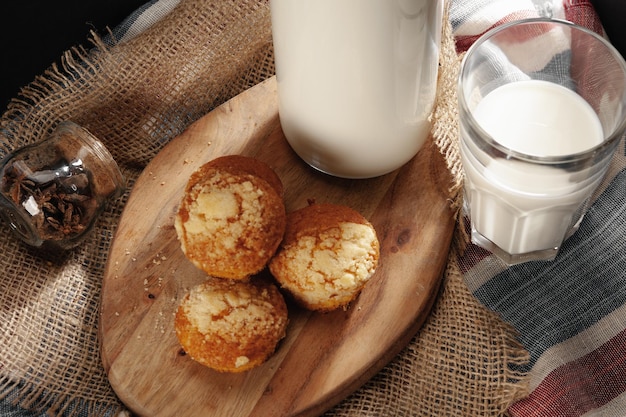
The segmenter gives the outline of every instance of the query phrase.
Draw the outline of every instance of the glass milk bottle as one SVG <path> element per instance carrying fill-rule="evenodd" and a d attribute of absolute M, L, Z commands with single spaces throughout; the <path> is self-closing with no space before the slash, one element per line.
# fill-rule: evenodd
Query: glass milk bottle
<path fill-rule="evenodd" d="M 343 178 L 369 178 L 391 172 L 409 161 L 420 149 L 430 132 L 429 118 L 435 101 L 444 0 L 271 0 L 272 27 L 278 90 L 280 122 L 287 141 L 302 159 L 318 170 Z"/>

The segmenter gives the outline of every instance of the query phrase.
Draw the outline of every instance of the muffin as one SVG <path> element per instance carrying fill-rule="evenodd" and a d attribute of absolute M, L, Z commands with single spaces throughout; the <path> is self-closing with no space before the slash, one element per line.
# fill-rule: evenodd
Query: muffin
<path fill-rule="evenodd" d="M 240 172 L 250 174 L 261 178 L 268 182 L 275 190 L 281 198 L 284 196 L 284 188 L 281 180 L 272 168 L 265 163 L 255 158 L 234 154 L 216 158 L 206 164 L 208 165 L 225 170 L 232 173 Z"/>
<path fill-rule="evenodd" d="M 196 266 L 211 276 L 233 279 L 245 279 L 263 269 L 275 252 L 284 234 L 286 222 L 286 215 L 281 181 L 271 168 L 264 163 L 253 158 L 236 155 L 228 155 L 208 162 L 191 175 L 186 186 L 175 220 L 175 227 L 182 250 L 188 259 Z"/>
<path fill-rule="evenodd" d="M 175 317 L 175 331 L 181 345 L 185 351 L 194 361 L 220 372 L 243 372 L 262 364 L 273 354 L 279 341 L 285 337 L 288 320 L 287 306 L 283 297 L 276 285 L 270 281 L 254 278 L 246 281 L 210 278 L 206 281 L 192 288 L 179 305 Z"/>
<path fill-rule="evenodd" d="M 285 236 L 276 254 L 269 264 L 270 271 L 282 288 L 292 295 L 299 304 L 308 309 L 318 311 L 329 311 L 347 305 L 356 298 L 377 268 L 379 256 L 379 243 L 374 227 L 358 212 L 346 206 L 330 204 L 313 204 L 288 214 Z"/>

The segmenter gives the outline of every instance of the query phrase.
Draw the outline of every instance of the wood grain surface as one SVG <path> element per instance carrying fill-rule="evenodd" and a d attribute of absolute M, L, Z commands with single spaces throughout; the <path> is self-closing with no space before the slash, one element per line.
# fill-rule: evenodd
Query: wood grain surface
<path fill-rule="evenodd" d="M 375 179 L 357 180 L 338 179 L 315 171 L 295 155 L 284 138 L 278 116 L 275 78 L 270 78 L 219 107 L 196 122 L 164 148 L 147 167 L 134 185 L 112 244 L 103 282 L 100 330 L 103 363 L 112 387 L 124 403 L 135 413 L 146 416 L 264 416 L 316 416 L 331 408 L 368 380 L 402 350 L 423 324 L 437 295 L 453 232 L 454 220 L 446 198 L 450 178 L 440 154 L 429 140 L 416 157 L 396 172 Z M 290 304 L 288 334 L 269 361 L 257 368 L 242 374 L 221 374 L 195 363 L 181 350 L 174 332 L 173 313 L 190 287 L 202 281 L 206 277 L 188 261 L 181 251 L 173 224 L 176 211 L 186 182 L 193 171 L 209 160 L 225 154 L 241 154 L 256 157 L 272 166 L 284 183 L 286 209 L 290 211 L 304 206 L 311 200 L 344 204 L 356 209 L 369 219 L 377 231 L 382 246 L 379 268 L 360 296 L 348 309 L 327 313 L 310 313 Z"/>

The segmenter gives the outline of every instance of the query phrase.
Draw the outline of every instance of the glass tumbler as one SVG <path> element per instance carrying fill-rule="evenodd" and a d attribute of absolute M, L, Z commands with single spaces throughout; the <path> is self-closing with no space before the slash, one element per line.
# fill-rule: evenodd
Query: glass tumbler
<path fill-rule="evenodd" d="M 535 260 L 551 260 L 556 256 L 563 241 L 577 230 L 590 204 L 590 198 L 600 183 L 626 127 L 626 65 L 620 54 L 603 38 L 593 32 L 569 22 L 539 18 L 512 22 L 493 29 L 478 39 L 465 55 L 460 72 L 458 88 L 460 131 L 460 150 L 465 177 L 464 205 L 471 222 L 472 241 L 495 254 L 509 264 Z"/>

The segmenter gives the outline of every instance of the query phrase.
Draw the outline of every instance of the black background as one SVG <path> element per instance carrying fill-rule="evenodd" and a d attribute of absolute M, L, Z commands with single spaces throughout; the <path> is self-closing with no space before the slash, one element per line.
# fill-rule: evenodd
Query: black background
<path fill-rule="evenodd" d="M 146 2 L 145 0 L 5 0 L 0 6 L 0 113 L 4 112 L 10 99 L 18 94 L 20 88 L 29 83 L 38 75 L 42 74 L 53 62 L 59 62 L 63 52 L 74 46 L 81 44 L 87 47 L 93 46 L 89 41 L 91 29 L 101 35 L 106 33 L 106 27 L 114 28 L 135 10 Z"/>
<path fill-rule="evenodd" d="M 614 46 L 619 50 L 622 56 L 626 57 L 626 0 L 591 0 L 601 20 L 609 38 Z"/>

